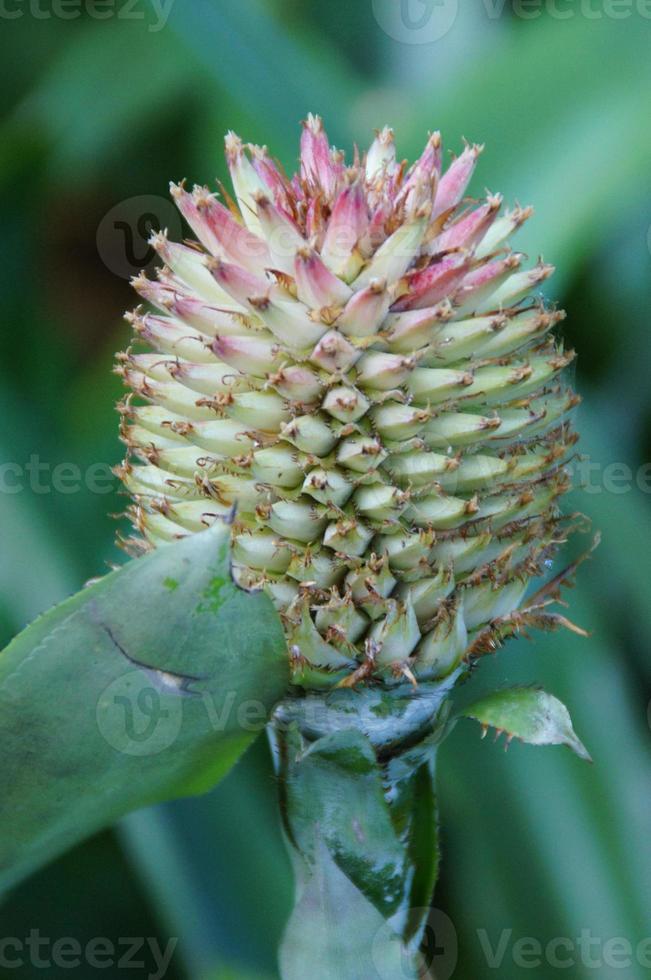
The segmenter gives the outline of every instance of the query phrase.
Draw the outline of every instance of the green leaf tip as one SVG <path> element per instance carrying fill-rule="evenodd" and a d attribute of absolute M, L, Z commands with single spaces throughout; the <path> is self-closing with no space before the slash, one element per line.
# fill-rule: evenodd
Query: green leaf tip
<path fill-rule="evenodd" d="M 163 800 L 207 791 L 225 774 L 264 727 L 275 704 L 284 696 L 289 683 L 288 657 L 282 625 L 270 599 L 262 592 L 249 593 L 237 587 L 230 574 L 229 527 L 223 524 L 165 546 L 116 570 L 40 617 L 0 653 L 0 781 L 4 789 L 0 813 L 0 889 L 11 886 L 40 865 L 131 810 Z"/>
<path fill-rule="evenodd" d="M 533 745 L 549 745 L 560 744 L 568 746 L 582 759 L 592 763 L 592 757 L 574 731 L 568 710 L 560 700 L 541 689 L 530 687 L 516 687 L 496 691 L 482 698 L 463 710 L 460 716 L 474 719 L 482 725 L 485 734 L 489 727 L 494 728 L 498 736 L 503 732 L 507 734 L 508 743 L 514 738 Z"/>

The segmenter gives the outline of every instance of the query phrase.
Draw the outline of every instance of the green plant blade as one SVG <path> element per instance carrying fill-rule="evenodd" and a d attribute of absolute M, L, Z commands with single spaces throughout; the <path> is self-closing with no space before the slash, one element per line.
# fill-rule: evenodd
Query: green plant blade
<path fill-rule="evenodd" d="M 421 686 L 418 698 L 405 685 L 384 693 L 369 688 L 362 692 L 334 691 L 326 696 L 288 697 L 277 709 L 269 729 L 278 783 L 282 820 L 296 879 L 295 905 L 281 945 L 280 960 L 282 980 L 297 980 L 306 976 L 321 980 L 355 976 L 367 980 L 419 976 L 421 943 L 426 930 L 439 859 L 435 769 L 438 746 L 448 730 L 450 677 L 441 683 Z"/>
<path fill-rule="evenodd" d="M 517 687 L 497 691 L 482 698 L 463 710 L 462 716 L 476 719 L 486 731 L 488 727 L 494 728 L 498 735 L 505 732 L 509 741 L 513 738 L 535 745 L 563 744 L 570 748 L 582 759 L 592 762 L 589 753 L 574 731 L 568 710 L 558 699 L 542 690 L 534 688 Z"/>
<path fill-rule="evenodd" d="M 133 561 L 45 614 L 16 638 L 0 656 L 0 780 L 4 789 L 0 812 L 0 888 L 8 886 L 87 835 L 135 808 L 162 800 L 203 791 L 216 784 L 265 725 L 270 710 L 287 688 L 288 672 L 283 630 L 270 600 L 262 593 L 247 593 L 236 587 L 230 575 L 229 528 L 221 525 Z"/>
<path fill-rule="evenodd" d="M 307 976 L 317 980 L 340 980 L 359 977 L 365 980 L 388 980 L 393 977 L 417 980 L 418 972 L 412 956 L 402 946 L 390 924 L 338 866 L 327 846 L 323 843 L 316 848 L 314 872 L 310 874 L 297 861 L 296 876 L 298 899 L 281 946 L 279 958 L 282 980 L 304 980 Z"/>
<path fill-rule="evenodd" d="M 412 956 L 403 947 L 399 936 L 405 924 L 409 854 L 397 835 L 384 794 L 380 770 L 370 740 L 361 732 L 346 730 L 326 735 L 307 748 L 296 730 L 289 729 L 275 744 L 280 763 L 281 809 L 296 878 L 296 903 L 279 953 L 282 980 L 301 980 L 308 975 L 317 980 L 337 980 L 342 977 L 380 978 L 394 976 L 416 977 L 410 966 Z"/>

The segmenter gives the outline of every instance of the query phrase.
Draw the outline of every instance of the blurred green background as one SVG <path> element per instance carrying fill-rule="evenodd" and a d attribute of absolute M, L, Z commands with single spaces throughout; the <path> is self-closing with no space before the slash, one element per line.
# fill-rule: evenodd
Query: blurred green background
<path fill-rule="evenodd" d="M 431 128 L 443 130 L 446 148 L 458 151 L 462 137 L 487 143 L 473 190 L 502 190 L 508 203 L 535 204 L 537 214 L 517 239 L 517 246 L 558 265 L 548 291 L 569 311 L 564 336 L 580 350 L 576 383 L 585 399 L 578 415 L 590 486 L 572 500 L 604 533 L 600 550 L 580 571 L 570 616 L 593 633 L 587 641 L 569 633 L 512 642 L 474 677 L 477 688 L 537 679 L 567 703 L 596 764 L 583 767 L 568 751 L 485 744 L 469 721 L 457 729 L 442 751 L 440 787 L 445 865 L 435 902 L 452 919 L 458 942 L 458 965 L 451 947 L 439 963 L 438 980 L 540 976 L 643 978 L 651 968 L 651 943 L 626 967 L 617 936 L 635 946 L 651 934 L 651 738 L 648 707 L 651 690 L 651 404 L 649 332 L 651 248 L 651 8 L 641 0 L 509 4 L 495 0 L 249 0 L 80 1 L 4 0 L 0 14 L 1 104 L 0 165 L 3 330 L 0 363 L 0 461 L 20 466 L 4 470 L 0 501 L 0 640 L 4 642 L 28 620 L 121 558 L 111 516 L 125 505 L 107 471 L 121 456 L 114 403 L 122 393 L 111 359 L 130 337 L 121 312 L 134 304 L 127 277 L 151 259 L 144 240 L 148 224 L 175 226 L 165 203 L 169 178 L 211 182 L 226 175 L 221 140 L 227 128 L 271 148 L 289 168 L 295 164 L 300 120 L 310 110 L 323 114 L 331 139 L 350 150 L 386 122 L 395 126 L 400 153 L 413 158 Z M 79 848 L 22 885 L 0 909 L 0 937 L 110 937 L 180 937 L 167 978 L 275 978 L 275 947 L 289 908 L 292 884 L 275 814 L 275 788 L 264 744 L 259 744 L 213 794 L 134 816 Z M 564 970 L 535 955 L 518 960 L 513 944 L 525 938 L 572 940 L 574 964 Z M 148 976 L 156 970 L 150 955 L 140 967 L 64 970 L 61 975 Z M 44 971 L 26 962 L 20 969 L 0 968 L 0 977 L 34 978 Z M 483 945 L 507 944 L 499 969 L 489 966 Z M 95 491 L 85 486 L 89 466 L 98 463 Z"/>

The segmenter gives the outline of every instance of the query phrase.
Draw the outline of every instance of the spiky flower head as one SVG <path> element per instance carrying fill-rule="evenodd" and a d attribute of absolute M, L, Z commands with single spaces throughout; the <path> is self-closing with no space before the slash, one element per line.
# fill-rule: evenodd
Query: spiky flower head
<path fill-rule="evenodd" d="M 262 146 L 245 145 L 232 133 L 226 137 L 226 156 L 235 196 L 172 184 L 172 196 L 198 241 L 179 244 L 158 233 L 152 241 L 164 264 L 155 282 L 140 275 L 133 284 L 146 304 L 127 317 L 149 352 L 126 351 L 117 366 L 132 394 L 121 406 L 128 457 L 119 472 L 134 501 L 129 511 L 138 535 L 126 544 L 145 549 L 203 529 L 216 519 L 232 520 L 234 576 L 246 588 L 265 586 L 283 616 L 295 681 L 306 686 L 440 679 L 526 625 L 554 626 L 559 620 L 541 601 L 524 600 L 529 581 L 544 570 L 565 532 L 557 503 L 570 482 L 564 464 L 576 439 L 567 416 L 577 399 L 561 376 L 572 357 L 551 334 L 563 313 L 547 308 L 536 292 L 553 268 L 540 262 L 531 267 L 507 243 L 532 209 L 503 210 L 500 195 L 475 202 L 464 197 L 482 147 L 470 144 L 443 171 L 440 134 L 431 134 L 422 155 L 411 167 L 397 159 L 392 130 L 379 131 L 368 152 L 348 166 L 341 152 L 331 147 L 320 119 L 310 116 L 303 125 L 299 172 L 290 179 Z"/>

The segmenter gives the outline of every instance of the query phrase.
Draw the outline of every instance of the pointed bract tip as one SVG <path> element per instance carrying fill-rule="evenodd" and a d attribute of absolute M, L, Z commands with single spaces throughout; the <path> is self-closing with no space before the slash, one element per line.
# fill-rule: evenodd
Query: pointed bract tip
<path fill-rule="evenodd" d="M 377 140 L 384 145 L 389 145 L 395 143 L 395 134 L 393 128 L 386 125 L 382 128 L 375 131 Z"/>
<path fill-rule="evenodd" d="M 167 228 L 166 230 L 153 231 L 148 239 L 148 243 L 158 254 L 162 254 L 166 249 L 169 241 Z"/>
<path fill-rule="evenodd" d="M 226 157 L 229 164 L 241 156 L 243 152 L 243 144 L 241 138 L 231 130 L 229 130 L 224 139 Z"/>
<path fill-rule="evenodd" d="M 309 112 L 305 120 L 301 121 L 304 128 L 310 130 L 315 135 L 321 134 L 324 130 L 323 121 L 319 115 Z"/>

